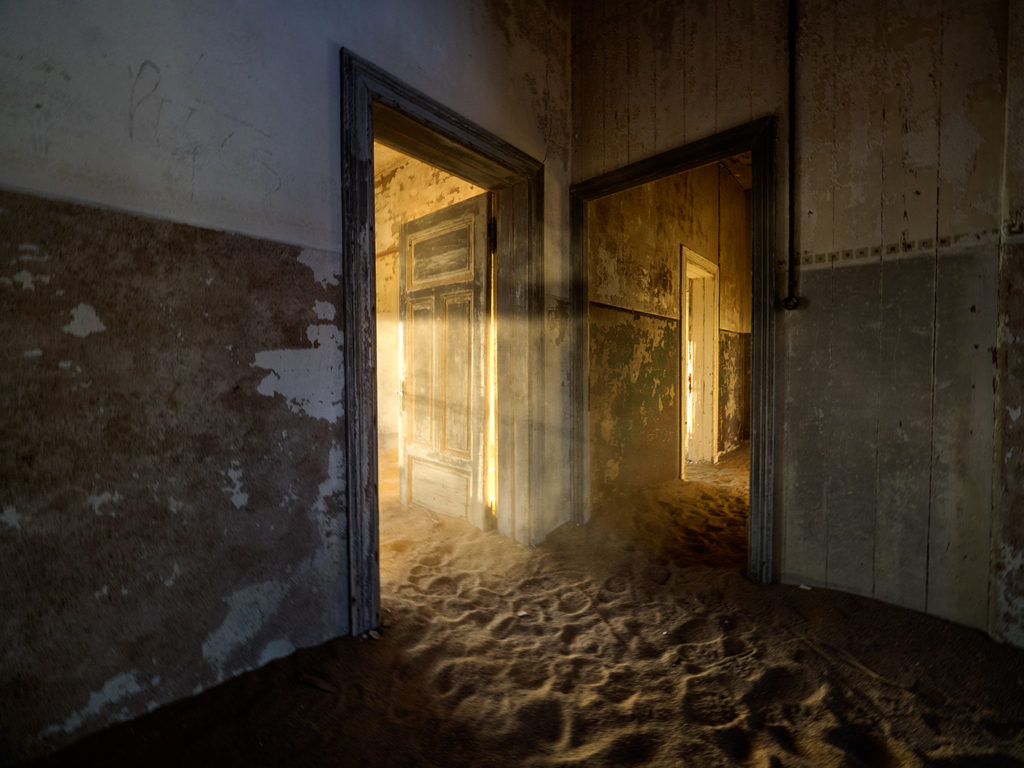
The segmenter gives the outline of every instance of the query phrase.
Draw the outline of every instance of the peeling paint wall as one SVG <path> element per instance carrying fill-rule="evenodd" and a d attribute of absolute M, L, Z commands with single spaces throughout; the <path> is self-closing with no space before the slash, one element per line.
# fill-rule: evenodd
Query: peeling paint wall
<path fill-rule="evenodd" d="M 346 533 L 341 378 L 342 329 L 337 326 L 339 255 L 12 193 L 0 193 L 0 570 L 0 690 L 0 759 L 6 761 L 193 693 L 304 645 L 314 644 L 347 631 Z M 20 271 L 33 274 L 33 288 L 10 279 Z"/>
<path fill-rule="evenodd" d="M 398 250 L 400 228 L 405 223 L 487 191 L 462 179 L 378 144 L 375 148 L 375 234 L 376 239 L 378 434 L 383 442 L 395 441 L 398 437 L 401 401 L 396 393 L 402 388 L 399 373 L 399 273 Z"/>
<path fill-rule="evenodd" d="M 751 270 L 749 204 L 746 192 L 723 167 L 710 165 L 609 195 L 589 203 L 588 220 L 590 328 L 590 405 L 591 495 L 595 500 L 616 487 L 652 485 L 680 475 L 680 363 L 679 333 L 681 275 L 680 246 L 684 245 L 719 266 L 720 323 L 720 423 L 729 425 L 728 435 L 720 434 L 720 450 L 735 447 L 741 438 L 744 412 L 749 433 L 749 351 Z"/>
<path fill-rule="evenodd" d="M 522 0 L 480 4 L 468 0 L 280 3 L 258 0 L 244 5 L 174 0 L 151 5 L 117 0 L 98 6 L 42 0 L 0 4 L 0 188 L 89 204 L 80 228 L 30 226 L 13 214 L 0 223 L 4 417 L 18 426 L 4 431 L 0 490 L 3 674 L 15 675 L 0 706 L 0 762 L 43 751 L 288 652 L 290 648 L 344 632 L 344 532 L 336 526 L 346 467 L 339 361 L 345 341 L 337 273 L 340 244 L 340 46 L 348 48 L 544 163 L 544 309 L 557 309 L 568 298 L 568 188 L 571 111 L 569 3 Z M 550 337 L 545 348 L 545 460 L 550 467 L 566 463 L 567 357 L 564 345 Z M 539 537 L 562 518 L 569 480 L 555 472 L 543 479 L 551 514 L 537 511 Z M 48 388 L 89 407 L 43 406 Z M 40 446 L 33 463 L 19 453 L 21 436 Z M 28 197 L 24 205 L 46 218 L 47 203 Z M 170 224 L 107 213 L 109 208 L 158 218 Z M 121 228 L 144 244 L 122 247 Z M 48 575 L 61 561 L 70 565 L 59 578 Z M 242 233 L 249 237 L 218 235 L 195 227 Z M 307 575 L 330 573 L 323 586 Z"/>
<path fill-rule="evenodd" d="M 1013 308 L 1018 265 L 1012 243 L 999 244 L 1020 218 L 1019 54 L 1017 4 L 996 0 L 970 4 L 866 1 L 850 3 L 801 2 L 797 75 L 796 248 L 800 256 L 801 310 L 777 315 L 776 560 L 781 578 L 853 591 L 983 628 L 1019 643 L 1024 590 L 1020 553 L 1022 514 L 1011 479 L 1020 474 L 1013 458 L 1024 450 L 1012 416 L 1021 397 L 1010 350 L 1024 323 Z M 768 114 L 777 115 L 776 293 L 785 290 L 787 167 L 786 5 L 741 1 L 680 4 L 653 0 L 638 7 L 574 5 L 574 179 L 580 180 Z M 997 317 L 1005 363 L 996 369 Z M 1003 470 L 994 477 L 992 456 L 998 443 Z M 994 509 L 992 487 L 1001 476 Z"/>

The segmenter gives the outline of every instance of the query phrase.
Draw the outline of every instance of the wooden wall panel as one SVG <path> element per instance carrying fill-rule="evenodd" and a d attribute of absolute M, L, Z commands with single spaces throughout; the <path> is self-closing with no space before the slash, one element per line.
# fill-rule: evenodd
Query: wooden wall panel
<path fill-rule="evenodd" d="M 882 147 L 883 102 L 878 98 L 877 86 L 883 66 L 877 56 L 867 54 L 881 35 L 885 22 L 879 0 L 863 0 L 858 3 L 838 3 L 835 7 L 834 40 L 834 127 L 833 140 L 835 197 L 832 227 L 836 243 L 837 259 L 847 261 L 853 258 L 856 249 L 881 244 Z"/>
<path fill-rule="evenodd" d="M 1003 133 L 1005 125 L 1006 0 L 981 0 L 969 4 L 947 0 L 943 4 L 941 32 L 941 105 L 939 141 L 939 184 L 937 222 L 939 235 L 957 236 L 985 233 L 995 234 L 1000 224 L 1000 181 L 1002 173 Z"/>
<path fill-rule="evenodd" d="M 926 602 L 928 542 L 929 538 L 931 451 L 921 449 L 931 441 L 934 284 L 935 262 L 933 254 L 926 254 L 915 258 L 883 261 L 881 272 L 881 311 L 878 419 L 878 488 L 874 578 L 875 597 L 917 610 L 925 610 Z"/>
<path fill-rule="evenodd" d="M 716 4 L 715 0 L 696 0 L 686 4 L 685 46 L 684 135 L 682 143 L 688 143 L 700 138 L 712 135 L 715 131 L 717 103 L 716 56 L 717 43 Z"/>
<path fill-rule="evenodd" d="M 940 258 L 936 281 L 935 370 L 931 486 L 932 509 L 929 536 L 928 611 L 964 623 L 984 628 L 988 618 L 988 590 L 991 513 L 993 375 L 992 349 L 995 329 L 995 275 L 990 248 L 978 247 Z"/>
<path fill-rule="evenodd" d="M 875 263 L 833 271 L 833 296 L 830 315 L 830 374 L 824 402 L 831 432 L 827 457 L 826 491 L 829 538 L 827 548 L 829 586 L 866 595 L 873 594 L 873 555 L 875 539 L 877 434 L 879 370 L 879 326 L 878 303 L 880 266 Z"/>
<path fill-rule="evenodd" d="M 805 304 L 802 312 L 785 315 L 784 351 L 787 364 L 784 394 L 782 440 L 789 449 L 783 466 L 781 487 L 783 532 L 782 580 L 824 585 L 828 582 L 826 551 L 829 539 L 826 515 L 826 495 L 822 480 L 826 475 L 831 432 L 825 410 L 829 367 L 829 342 L 828 327 L 832 303 L 832 269 L 818 269 L 801 274 L 801 291 Z"/>
<path fill-rule="evenodd" d="M 751 42 L 751 6 L 754 0 L 722 0 L 715 5 L 718 42 L 716 49 L 716 110 L 715 133 L 748 122 L 751 118 L 750 90 L 752 57 Z"/>
<path fill-rule="evenodd" d="M 797 186 L 796 203 L 797 209 L 796 230 L 800 251 L 818 254 L 831 252 L 835 245 L 834 228 L 834 111 L 834 19 L 825 12 L 830 6 L 819 0 L 801 3 L 805 18 L 815 20 L 801 29 L 801 43 L 798 53 L 798 69 L 801 74 L 801 86 L 797 93 L 799 118 L 797 140 L 799 149 L 796 162 Z"/>
<path fill-rule="evenodd" d="M 884 110 L 882 131 L 883 153 L 883 186 L 881 198 L 882 237 L 879 246 L 894 245 L 901 253 L 906 245 L 911 249 L 934 250 L 935 244 L 938 184 L 939 118 L 941 15 L 932 0 L 906 0 L 903 15 L 891 15 L 881 32 L 882 50 L 885 63 L 880 80 Z"/>

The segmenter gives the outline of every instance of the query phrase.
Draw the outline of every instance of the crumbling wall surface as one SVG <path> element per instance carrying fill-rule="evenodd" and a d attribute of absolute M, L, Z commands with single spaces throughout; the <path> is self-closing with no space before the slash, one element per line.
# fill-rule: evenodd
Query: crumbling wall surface
<path fill-rule="evenodd" d="M 678 381 L 680 360 L 677 321 L 605 307 L 592 306 L 590 315 L 591 393 L 591 496 L 597 504 L 610 492 L 649 486 L 677 477 L 679 473 L 679 424 Z"/>
<path fill-rule="evenodd" d="M 719 423 L 717 452 L 724 453 L 736 449 L 750 436 L 750 374 L 752 294 L 752 229 L 749 194 L 725 168 L 720 166 L 718 170 L 719 182 L 719 279 L 720 307 L 719 358 Z"/>
<path fill-rule="evenodd" d="M 1007 129 L 1003 215 L 1003 246 L 1000 267 L 999 303 L 998 380 L 995 413 L 996 435 L 992 571 L 992 630 L 999 638 L 1024 648 L 1024 10 L 1020 3 L 1011 3 L 1008 27 Z"/>
<path fill-rule="evenodd" d="M 1014 457 L 1024 452 L 1014 418 L 1018 388 L 1012 353 L 1020 327 L 1012 299 L 1019 261 L 1011 236 L 1000 254 L 1000 229 L 1021 222 L 1020 172 L 1019 83 L 1019 7 L 1001 0 L 969 3 L 800 2 L 797 60 L 795 213 L 801 307 L 776 316 L 776 565 L 782 580 L 820 584 L 877 597 L 1021 640 L 1021 508 L 1008 484 L 1021 473 Z M 783 2 L 676 3 L 651 1 L 638 13 L 626 5 L 576 3 L 574 38 L 574 179 L 582 180 L 767 114 L 777 115 L 779 136 L 787 136 L 786 11 Z M 787 159 L 784 139 L 776 147 L 776 259 L 786 255 Z M 997 308 L 1004 367 L 999 370 L 1000 401 L 994 400 Z M 1002 467 L 993 517 L 993 448 L 998 437 Z M 776 295 L 785 292 L 784 271 L 777 272 Z M 1008 202 L 1003 205 L 1004 150 Z"/>
<path fill-rule="evenodd" d="M 242 671 L 348 631 L 342 393 L 342 337 L 338 255 L 6 192 L 0 195 L 0 606 L 0 764 L 41 753 L 88 732 L 206 688 Z"/>
<path fill-rule="evenodd" d="M 750 334 L 743 334 L 723 329 L 719 332 L 719 452 L 725 453 L 736 449 L 750 437 L 750 391 L 751 359 Z"/>
<path fill-rule="evenodd" d="M 674 211 L 681 198 L 693 202 L 696 190 L 681 175 L 672 180 L 671 190 L 652 184 L 636 187 L 592 202 L 589 215 L 590 343 L 590 495 L 597 505 L 609 492 L 663 482 L 679 476 L 679 298 L 680 294 L 679 219 L 667 214 L 666 208 Z M 702 190 L 707 201 L 714 198 L 708 190 Z M 686 219 L 696 221 L 691 210 Z"/>

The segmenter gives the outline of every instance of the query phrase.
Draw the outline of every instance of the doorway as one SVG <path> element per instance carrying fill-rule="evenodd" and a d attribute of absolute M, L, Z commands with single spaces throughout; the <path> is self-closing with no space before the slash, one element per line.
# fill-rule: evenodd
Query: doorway
<path fill-rule="evenodd" d="M 709 250 L 696 226 L 693 240 L 672 240 L 670 228 L 645 227 L 628 243 L 620 234 L 628 226 L 627 215 L 609 198 L 630 190 L 642 199 L 644 186 L 653 182 L 685 184 L 688 172 L 711 168 L 732 172 L 738 158 L 749 158 L 748 252 L 751 258 L 745 283 L 736 282 L 727 293 L 721 281 L 725 262 L 719 262 L 719 335 L 724 340 L 728 332 L 747 341 L 746 352 L 731 349 L 732 341 L 718 346 L 731 354 L 729 380 L 741 379 L 739 389 L 749 393 L 745 427 L 733 415 L 723 421 L 721 410 L 735 406 L 736 397 L 722 398 L 719 390 L 726 372 L 720 369 L 715 383 L 714 352 L 706 353 L 704 389 L 711 391 L 700 407 L 694 401 L 692 434 L 703 433 L 703 445 L 689 444 L 694 457 L 709 460 L 690 467 L 715 466 L 715 460 L 749 442 L 749 519 L 746 570 L 755 581 L 772 580 L 774 421 L 774 282 L 773 277 L 774 185 L 773 176 L 774 122 L 766 118 L 574 185 L 571 190 L 573 222 L 573 264 L 579 279 L 571 301 L 581 353 L 576 369 L 582 372 L 573 383 L 582 406 L 576 429 L 585 437 L 578 444 L 579 468 L 576 479 L 579 521 L 588 519 L 602 485 L 623 476 L 635 481 L 641 472 L 665 473 L 660 464 L 667 452 L 674 460 L 671 473 L 687 475 L 684 418 L 674 400 L 684 389 L 687 365 L 700 366 L 699 360 L 684 351 L 690 340 L 684 327 L 696 307 L 702 316 L 712 315 L 713 270 L 696 258 L 686 259 L 686 249 L 708 260 Z M 747 298 L 746 319 L 722 321 L 740 293 Z M 618 403 L 620 415 L 643 413 L 646 423 L 626 418 L 601 419 L 601 414 L 612 413 Z M 611 217 L 604 235 L 589 225 L 598 214 Z M 628 386 L 600 377 L 617 369 L 625 372 Z M 688 296 L 687 263 L 693 263 L 692 294 Z M 714 324 L 710 320 L 701 327 L 703 335 L 714 335 Z M 632 445 L 643 446 L 644 460 L 636 460 Z M 604 249 L 608 258 L 592 260 L 590 254 Z M 620 442 L 606 452 L 608 436 Z M 701 422 L 701 406 L 712 413 Z M 652 440 L 666 448 L 650 450 Z M 671 421 L 662 418 L 665 411 L 675 416 Z"/>
<path fill-rule="evenodd" d="M 500 321 L 494 344 L 496 369 L 496 421 L 497 531 L 525 544 L 533 544 L 533 511 L 541 507 L 543 460 L 543 347 L 542 339 L 543 297 L 543 164 L 345 49 L 341 50 L 341 224 L 345 331 L 345 422 L 349 606 L 349 631 L 356 635 L 378 626 L 380 613 L 376 276 L 374 229 L 374 142 L 379 142 L 490 191 L 494 199 L 493 241 L 497 255 L 493 281 L 494 310 Z M 517 375 L 501 376 L 502 370 L 515 371 Z"/>
<path fill-rule="evenodd" d="M 381 504 L 395 502 L 428 512 L 463 518 L 479 528 L 491 528 L 496 521 L 494 407 L 496 318 L 493 311 L 492 197 L 487 190 L 378 142 L 374 148 L 377 329 L 378 472 Z"/>
<path fill-rule="evenodd" d="M 682 244 L 681 249 L 682 300 L 683 358 L 685 407 L 681 407 L 683 448 L 680 477 L 686 479 L 686 463 L 707 463 L 717 461 L 719 454 L 719 265 Z"/>

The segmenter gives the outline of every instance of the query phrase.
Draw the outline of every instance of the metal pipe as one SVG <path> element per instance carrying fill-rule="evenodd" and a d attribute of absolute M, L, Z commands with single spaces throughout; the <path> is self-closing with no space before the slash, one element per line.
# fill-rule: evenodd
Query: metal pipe
<path fill-rule="evenodd" d="M 789 136 L 788 153 L 788 188 L 789 200 L 788 223 L 788 291 L 782 306 L 787 310 L 796 310 L 801 302 L 797 293 L 797 268 L 798 264 L 795 244 L 796 198 L 796 86 L 798 15 L 798 0 L 789 0 L 788 7 L 788 132 Z"/>

